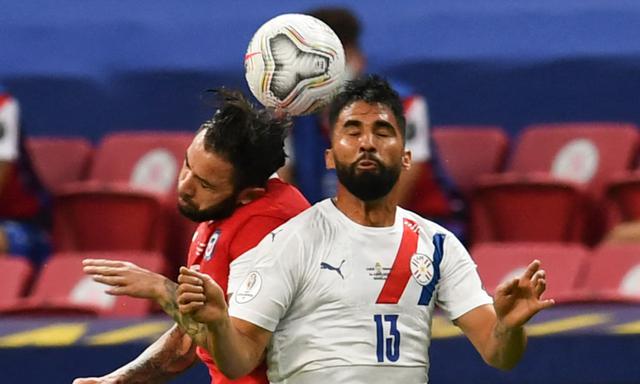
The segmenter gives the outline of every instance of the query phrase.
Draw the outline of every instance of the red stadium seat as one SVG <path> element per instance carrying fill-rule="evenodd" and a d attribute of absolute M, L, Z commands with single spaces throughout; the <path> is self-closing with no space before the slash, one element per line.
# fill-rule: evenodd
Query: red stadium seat
<path fill-rule="evenodd" d="M 507 173 L 490 179 L 485 178 L 474 192 L 472 207 L 472 233 L 474 242 L 491 241 L 576 241 L 597 242 L 606 227 L 602 199 L 607 180 L 613 172 L 628 169 L 632 164 L 638 145 L 638 133 L 634 125 L 611 123 L 568 123 L 529 126 L 524 132 L 515 150 Z M 513 228 L 531 226 L 531 232 L 522 232 L 513 237 Z M 584 218 L 576 217 L 576 206 L 584 212 Z M 560 206 L 557 196 L 562 189 L 564 203 Z M 587 227 L 581 224 L 585 219 L 591 224 Z M 506 200 L 507 206 L 501 206 L 500 200 Z M 508 194 L 516 194 L 513 198 L 505 199 Z M 538 228 L 546 228 L 544 235 Z M 577 228 L 585 232 L 576 234 Z M 557 232 L 552 232 L 551 227 L 557 228 Z M 518 195 L 527 199 L 518 199 Z M 577 200 L 572 205 L 571 199 Z"/>
<path fill-rule="evenodd" d="M 88 140 L 78 137 L 30 137 L 26 139 L 26 146 L 32 161 L 35 172 L 43 183 L 49 190 L 54 191 L 58 190 L 63 184 L 84 180 L 87 175 L 93 151 L 92 145 Z"/>
<path fill-rule="evenodd" d="M 606 195 L 607 199 L 606 203 L 607 213 L 608 227 L 611 228 L 620 222 L 627 222 L 640 220 L 640 169 L 626 173 L 621 173 L 614 176 L 609 184 Z"/>
<path fill-rule="evenodd" d="M 526 175 L 507 174 L 482 177 L 475 192 L 472 213 L 476 226 L 473 233 L 475 240 L 504 241 L 576 242 L 582 241 L 586 221 L 585 208 L 588 202 L 582 188 L 574 183 L 558 181 L 545 174 L 532 174 Z M 478 226 L 480 219 L 485 220 Z"/>
<path fill-rule="evenodd" d="M 170 271 L 177 270 L 176 265 L 183 263 L 195 225 L 178 214 L 176 207 L 176 188 L 178 176 L 186 150 L 193 138 L 193 132 L 168 132 L 148 131 L 144 132 L 119 132 L 106 135 L 97 148 L 87 182 L 70 186 L 59 194 L 57 203 L 54 207 L 54 240 L 58 250 L 120 250 L 124 249 L 157 250 L 165 244 L 163 251 L 171 261 L 168 265 Z"/>
<path fill-rule="evenodd" d="M 639 138 L 638 129 L 635 125 L 626 123 L 587 122 L 577 123 L 540 124 L 527 127 L 521 137 L 508 170 L 515 173 L 546 172 L 558 179 L 571 181 L 583 184 L 597 196 L 601 196 L 611 175 L 631 168 L 638 150 Z"/>
<path fill-rule="evenodd" d="M 601 301 L 616 301 L 640 303 L 640 244 L 605 244 L 594 250 L 590 262 L 584 285 L 588 300 Z"/>
<path fill-rule="evenodd" d="M 479 273 L 485 288 L 489 293 L 493 294 L 497 286 L 503 282 L 520 275 L 533 260 L 537 259 L 541 261 L 542 268 L 547 272 L 547 290 L 543 297 L 553 298 L 558 302 L 565 302 L 577 300 L 581 300 L 583 296 L 579 288 L 581 279 L 584 275 L 586 265 L 589 255 L 587 248 L 579 244 L 543 243 L 484 243 L 473 247 L 471 254 L 477 265 Z"/>
<path fill-rule="evenodd" d="M 96 186 L 92 188 L 85 186 L 80 188 L 68 187 L 57 195 L 53 220 L 53 234 L 55 249 L 59 251 L 91 251 L 134 250 L 164 252 L 167 233 L 165 207 L 155 195 L 145 192 L 131 190 L 126 187 L 118 188 L 115 183 L 107 187 Z"/>
<path fill-rule="evenodd" d="M 134 189 L 141 189 L 163 194 L 174 194 L 178 175 L 187 148 L 193 139 L 194 133 L 190 132 L 119 132 L 106 135 L 97 149 L 93 165 L 88 178 L 93 181 L 127 183 Z"/>
<path fill-rule="evenodd" d="M 139 299 L 123 296 L 111 296 L 104 293 L 105 285 L 95 282 L 82 272 L 82 258 L 98 258 L 130 261 L 139 266 L 155 272 L 161 272 L 163 268 L 163 256 L 157 253 L 147 252 L 89 252 L 87 253 L 63 253 L 53 255 L 43 268 L 37 280 L 32 294 L 26 298 L 18 301 L 11 305 L 0 308 L 0 316 L 15 315 L 43 316 L 62 315 L 76 315 L 137 317 L 149 314 L 153 303 L 149 300 Z"/>
<path fill-rule="evenodd" d="M 439 159 L 442 165 L 455 184 L 464 195 L 468 195 L 477 181 L 478 176 L 497 172 L 501 170 L 508 150 L 508 138 L 502 128 L 495 126 L 440 126 L 434 127 L 432 135 Z"/>
<path fill-rule="evenodd" d="M 0 306 L 4 306 L 12 303 L 23 295 L 26 291 L 31 281 L 33 270 L 32 266 L 26 259 L 19 257 L 13 257 L 9 255 L 0 255 Z"/>

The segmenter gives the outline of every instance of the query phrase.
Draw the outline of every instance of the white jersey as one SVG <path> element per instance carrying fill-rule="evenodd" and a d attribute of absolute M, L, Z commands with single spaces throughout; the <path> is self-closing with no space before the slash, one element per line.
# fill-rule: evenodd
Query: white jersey
<path fill-rule="evenodd" d="M 328 198 L 295 217 L 268 236 L 253 250 L 255 263 L 231 300 L 229 311 L 231 316 L 245 320 L 273 332 L 267 353 L 268 375 L 271 383 L 336 383 L 341 382 L 374 384 L 394 382 L 427 383 L 429 363 L 428 352 L 434 306 L 439 305 L 450 319 L 455 319 L 473 308 L 493 302 L 483 289 L 473 261 L 459 241 L 446 229 L 411 212 L 398 207 L 394 226 L 381 228 L 363 226 L 349 220 Z"/>

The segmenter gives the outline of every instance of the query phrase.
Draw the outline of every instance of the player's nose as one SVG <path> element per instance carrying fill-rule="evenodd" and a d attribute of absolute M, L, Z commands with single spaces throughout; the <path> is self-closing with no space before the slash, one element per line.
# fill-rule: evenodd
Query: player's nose
<path fill-rule="evenodd" d="M 195 193 L 195 186 L 194 179 L 191 175 L 188 171 L 183 174 L 178 183 L 178 193 L 180 196 L 193 197 Z"/>
<path fill-rule="evenodd" d="M 375 150 L 375 144 L 374 135 L 370 132 L 365 132 L 360 135 L 359 140 L 360 151 L 363 152 L 368 152 L 374 150 Z"/>

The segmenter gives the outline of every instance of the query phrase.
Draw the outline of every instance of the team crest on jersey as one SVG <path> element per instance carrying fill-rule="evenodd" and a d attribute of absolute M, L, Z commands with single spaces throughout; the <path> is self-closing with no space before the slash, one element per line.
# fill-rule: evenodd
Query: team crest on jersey
<path fill-rule="evenodd" d="M 218 228 L 211 236 L 209 239 L 207 246 L 205 250 L 204 260 L 207 261 L 211 260 L 213 253 L 215 249 L 215 246 L 220 236 L 221 232 Z"/>
<path fill-rule="evenodd" d="M 249 273 L 240 287 L 234 295 L 235 299 L 239 304 L 243 304 L 248 302 L 258 295 L 261 289 L 262 283 L 262 279 L 260 274 L 256 270 Z"/>
<path fill-rule="evenodd" d="M 430 283 L 433 278 L 434 274 L 434 268 L 432 259 L 428 256 L 424 254 L 416 253 L 411 258 L 410 263 L 410 267 L 411 273 L 414 278 L 419 285 L 424 286 Z"/>

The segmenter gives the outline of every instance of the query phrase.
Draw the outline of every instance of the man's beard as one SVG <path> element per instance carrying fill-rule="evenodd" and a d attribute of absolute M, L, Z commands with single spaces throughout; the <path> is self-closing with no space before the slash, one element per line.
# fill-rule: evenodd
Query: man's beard
<path fill-rule="evenodd" d="M 398 180 L 401 171 L 401 167 L 399 163 L 386 166 L 376 157 L 367 152 L 359 158 L 353 163 L 348 165 L 340 162 L 334 157 L 334 161 L 336 166 L 336 172 L 339 182 L 352 194 L 365 202 L 377 200 L 389 194 Z M 377 163 L 377 169 L 367 170 L 358 170 L 357 165 L 362 160 L 368 160 Z"/>
<path fill-rule="evenodd" d="M 233 193 L 232 195 L 214 206 L 204 209 L 196 209 L 188 199 L 182 199 L 188 203 L 186 204 L 177 203 L 177 207 L 181 214 L 187 218 L 195 222 L 204 222 L 212 220 L 220 220 L 231 216 L 237 207 L 237 194 Z"/>

